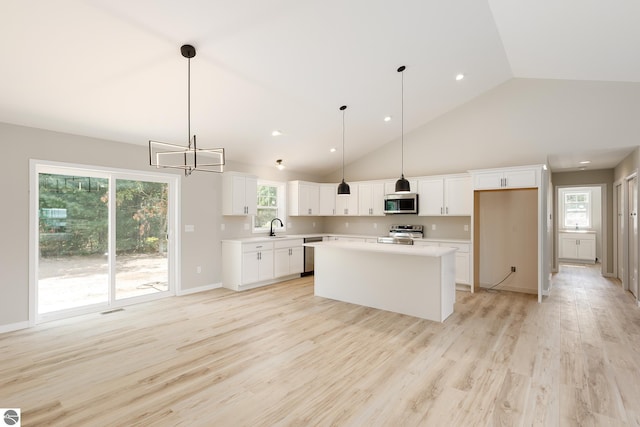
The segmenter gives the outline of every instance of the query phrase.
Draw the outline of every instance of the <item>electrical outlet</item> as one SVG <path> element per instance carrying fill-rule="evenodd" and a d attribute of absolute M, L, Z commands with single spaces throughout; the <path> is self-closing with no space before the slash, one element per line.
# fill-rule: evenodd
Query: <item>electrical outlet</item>
<path fill-rule="evenodd" d="M 373 223 L 373 228 L 376 229 L 377 229 L 377 223 Z"/>
<path fill-rule="evenodd" d="M 515 266 L 511 266 L 511 272 L 516 272 L 516 267 Z"/>
<path fill-rule="evenodd" d="M 221 231 L 224 231 L 225 229 L 225 224 L 223 223 L 221 223 L 220 226 Z"/>
<path fill-rule="evenodd" d="M 432 229 L 434 232 L 436 229 L 436 224 L 432 224 L 431 230 Z"/>
<path fill-rule="evenodd" d="M 250 224 L 246 223 L 244 225 L 244 230 L 249 230 L 249 225 Z"/>
<path fill-rule="evenodd" d="M 349 228 L 349 222 L 345 222 L 345 228 Z"/>
<path fill-rule="evenodd" d="M 464 231 L 469 231 L 469 226 L 470 225 L 466 224 L 464 226 Z"/>
<path fill-rule="evenodd" d="M 316 226 L 316 222 L 313 222 L 312 225 L 313 228 L 317 227 Z"/>
<path fill-rule="evenodd" d="M 202 270 L 201 266 L 197 266 L 196 270 L 197 274 L 200 274 Z"/>

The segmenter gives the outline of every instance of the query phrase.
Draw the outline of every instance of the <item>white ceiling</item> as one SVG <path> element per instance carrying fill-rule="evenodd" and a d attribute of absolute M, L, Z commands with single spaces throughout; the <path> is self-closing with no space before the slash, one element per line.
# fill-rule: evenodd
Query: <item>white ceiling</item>
<path fill-rule="evenodd" d="M 191 63 L 192 99 L 191 127 L 203 149 L 224 146 L 229 160 L 267 166 L 282 158 L 291 169 L 320 174 L 337 169 L 341 162 L 341 105 L 346 104 L 346 162 L 350 162 L 400 136 L 400 77 L 396 67 L 405 64 L 405 133 L 416 128 L 514 77 L 640 82 L 640 1 L 568 0 L 513 1 L 509 0 L 334 0 L 312 1 L 288 0 L 135 0 L 3 0 L 0 12 L 0 68 L 0 121 L 144 145 L 151 139 L 180 144 L 187 143 L 187 60 L 180 55 L 180 45 L 190 43 L 198 49 Z M 614 165 L 624 154 L 614 151 L 605 168 Z M 569 159 L 549 153 L 558 168 Z M 467 75 L 460 83 L 453 79 L 458 72 Z M 283 132 L 283 136 L 270 136 L 275 128 Z M 395 118 L 386 124 L 382 119 L 387 114 Z"/>

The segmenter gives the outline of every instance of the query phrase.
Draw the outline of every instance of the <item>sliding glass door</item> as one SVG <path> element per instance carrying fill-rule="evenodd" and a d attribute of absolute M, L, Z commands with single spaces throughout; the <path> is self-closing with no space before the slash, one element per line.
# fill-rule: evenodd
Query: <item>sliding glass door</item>
<path fill-rule="evenodd" d="M 177 178 L 45 165 L 39 165 L 35 171 L 37 186 L 34 204 L 38 220 L 35 256 L 35 306 L 36 320 L 44 320 L 112 308 L 173 293 L 172 265 L 174 241 L 170 237 L 175 219 L 173 198 L 177 184 Z"/>

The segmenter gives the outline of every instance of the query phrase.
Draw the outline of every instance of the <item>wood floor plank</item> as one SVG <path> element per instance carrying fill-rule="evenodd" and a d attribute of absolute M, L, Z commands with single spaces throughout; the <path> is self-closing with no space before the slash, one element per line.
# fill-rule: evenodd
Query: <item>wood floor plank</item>
<path fill-rule="evenodd" d="M 563 265 L 554 277 L 552 293 L 539 305 L 534 296 L 509 292 L 457 292 L 455 312 L 444 324 L 313 296 L 313 276 L 239 293 L 221 289 L 137 305 L 106 315 L 95 314 L 43 324 L 26 330 L 0 334 L 0 404 L 22 409 L 24 426 L 55 425 L 197 426 L 352 425 L 388 426 L 597 425 L 640 425 L 640 310 L 618 282 L 603 278 L 594 267 Z"/>

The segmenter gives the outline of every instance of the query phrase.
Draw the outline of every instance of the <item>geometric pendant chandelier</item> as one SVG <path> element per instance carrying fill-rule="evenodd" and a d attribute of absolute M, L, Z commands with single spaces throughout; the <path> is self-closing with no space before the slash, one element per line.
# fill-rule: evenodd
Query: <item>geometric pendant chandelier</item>
<path fill-rule="evenodd" d="M 191 136 L 190 117 L 191 110 L 190 65 L 191 58 L 195 57 L 196 51 L 192 45 L 182 45 L 181 50 L 182 57 L 188 58 L 188 146 L 184 146 L 157 141 L 149 140 L 149 164 L 158 168 L 167 168 L 180 169 L 184 170 L 185 176 L 189 176 L 194 171 L 222 173 L 225 162 L 224 148 L 205 149 L 197 148 L 196 141 L 196 135 Z"/>

